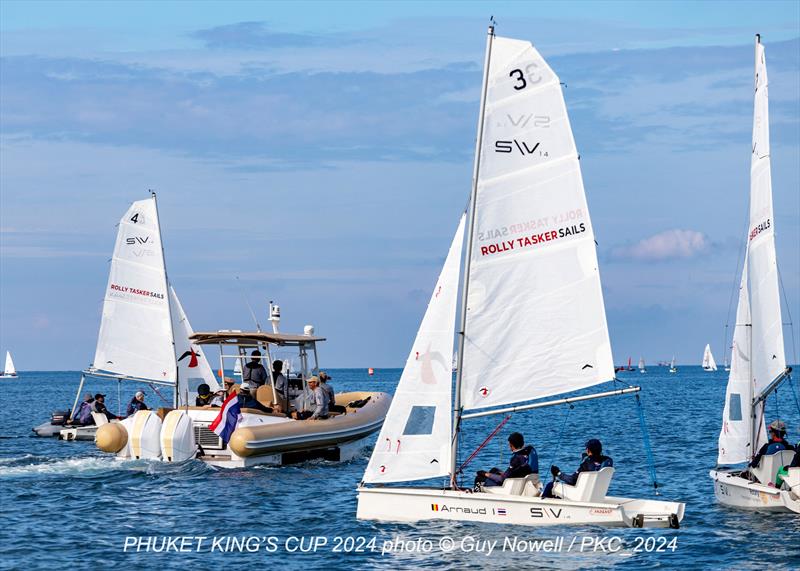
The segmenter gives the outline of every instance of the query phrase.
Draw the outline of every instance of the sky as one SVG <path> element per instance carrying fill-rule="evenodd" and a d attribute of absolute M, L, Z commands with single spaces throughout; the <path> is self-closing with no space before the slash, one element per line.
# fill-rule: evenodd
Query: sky
<path fill-rule="evenodd" d="M 733 319 L 749 193 L 754 33 L 762 34 L 769 69 L 773 191 L 779 264 L 786 296 L 784 319 L 800 317 L 800 2 L 785 2 L 37 2 L 0 2 L 0 350 L 11 350 L 20 370 L 76 370 L 92 361 L 117 222 L 130 203 L 157 190 L 169 276 L 196 331 L 253 327 L 245 297 L 265 322 L 268 300 L 281 304 L 285 331 L 311 324 L 328 340 L 319 350 L 326 367 L 398 367 L 404 363 L 469 192 L 486 26 L 493 15 L 500 35 L 532 41 L 562 79 L 597 240 L 606 308 L 615 360 L 669 360 L 698 365 L 707 342 L 722 362 L 725 324 Z M 794 362 L 791 330 L 785 327 L 787 357 Z"/>

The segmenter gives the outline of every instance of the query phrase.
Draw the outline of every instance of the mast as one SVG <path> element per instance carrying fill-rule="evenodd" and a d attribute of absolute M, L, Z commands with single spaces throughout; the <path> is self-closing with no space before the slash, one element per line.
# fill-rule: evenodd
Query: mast
<path fill-rule="evenodd" d="M 175 350 L 176 346 L 175 341 L 175 335 L 172 318 L 173 307 L 172 308 L 167 271 L 163 241 L 163 237 L 160 224 L 160 217 L 158 213 L 158 209 L 156 195 L 154 191 L 150 190 L 151 195 L 153 200 L 156 213 L 157 226 L 159 235 L 159 239 L 161 250 L 162 263 L 164 271 L 164 281 L 165 293 L 169 315 L 170 338 L 171 336 L 173 358 L 175 365 L 175 375 L 174 397 L 173 406 L 177 409 L 179 396 L 178 392 L 179 388 L 179 369 Z"/>
<path fill-rule="evenodd" d="M 751 393 L 750 419 L 751 423 L 750 451 L 749 456 L 751 460 L 755 456 L 758 443 L 758 432 L 761 422 L 757 410 L 758 406 L 753 389 L 753 370 L 752 366 L 753 350 L 753 337 L 752 328 L 753 316 L 751 307 L 750 316 L 750 323 L 749 348 L 748 373 L 749 384 Z M 758 61 L 759 57 L 758 48 L 758 44 L 760 44 L 760 34 L 756 34 L 755 38 L 754 55 L 754 114 L 756 113 L 758 82 Z M 749 238 L 745 237 L 746 243 L 745 264 L 749 263 Z M 752 162 L 751 165 L 751 190 L 749 194 L 749 200 L 748 211 L 752 206 Z M 750 289 L 748 286 L 747 297 L 747 303 L 750 304 Z M 750 217 L 748 217 L 748 231 L 751 223 Z M 748 281 L 751 273 L 748 270 Z"/>
<path fill-rule="evenodd" d="M 475 209 L 480 169 L 480 164 L 484 126 L 485 109 L 492 44 L 494 36 L 494 22 L 488 28 L 483 78 L 482 84 L 472 185 L 469 204 L 469 208 L 466 246 L 464 256 L 464 276 L 462 287 L 460 324 L 458 334 L 457 365 L 453 412 L 453 430 L 451 446 L 451 463 L 450 467 L 451 487 L 456 488 L 456 478 L 458 442 L 461 417 L 461 391 L 467 310 L 467 304 L 469 289 L 469 278 L 475 219 Z"/>

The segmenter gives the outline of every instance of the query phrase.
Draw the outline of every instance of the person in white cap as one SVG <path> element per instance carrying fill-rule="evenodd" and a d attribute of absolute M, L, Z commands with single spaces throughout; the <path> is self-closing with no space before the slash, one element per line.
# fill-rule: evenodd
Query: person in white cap
<path fill-rule="evenodd" d="M 295 412 L 293 417 L 299 420 L 312 419 L 312 420 L 328 418 L 328 395 L 320 388 L 318 377 L 312 376 L 307 381 L 309 393 L 309 399 L 308 406 L 311 410 Z"/>
<path fill-rule="evenodd" d="M 149 408 L 144 401 L 145 395 L 143 391 L 137 391 L 134 396 L 129 403 L 127 409 L 127 415 L 130 416 L 141 410 L 149 410 Z"/>
<path fill-rule="evenodd" d="M 749 464 L 748 467 L 753 468 L 757 467 L 764 455 L 771 455 L 784 450 L 796 450 L 786 439 L 786 426 L 784 422 L 780 420 L 775 420 L 769 425 L 768 430 L 769 438 L 768 442 L 764 444 Z"/>

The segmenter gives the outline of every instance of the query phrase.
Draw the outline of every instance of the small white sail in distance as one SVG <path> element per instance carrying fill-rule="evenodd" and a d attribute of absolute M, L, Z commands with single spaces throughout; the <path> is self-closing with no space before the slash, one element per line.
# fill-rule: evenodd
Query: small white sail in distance
<path fill-rule="evenodd" d="M 240 357 L 235 360 L 233 372 L 234 376 L 242 377 L 243 374 L 241 361 Z"/>
<path fill-rule="evenodd" d="M 10 351 L 7 351 L 6 354 L 4 369 L 3 376 L 10 377 L 18 376 L 17 374 Z"/>
<path fill-rule="evenodd" d="M 704 351 L 702 365 L 704 370 L 709 371 L 717 371 L 717 366 L 710 348 L 710 344 L 706 344 Z"/>
<path fill-rule="evenodd" d="M 364 475 L 364 483 L 412 481 L 442 476 L 449 474 L 451 457 L 452 361 L 458 291 L 460 259 L 463 247 L 465 217 L 462 216 L 442 270 L 431 297 L 376 444 Z"/>

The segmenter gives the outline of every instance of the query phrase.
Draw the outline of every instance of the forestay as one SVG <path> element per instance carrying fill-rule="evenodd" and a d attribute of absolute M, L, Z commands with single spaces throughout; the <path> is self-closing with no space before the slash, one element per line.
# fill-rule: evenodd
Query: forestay
<path fill-rule="evenodd" d="M 463 362 L 462 401 L 466 409 L 513 403 L 563 393 L 610 380 L 615 376 L 601 289 L 594 238 L 577 153 L 558 77 L 529 42 L 497 37 L 494 41 L 490 61 L 475 217 Z"/>
<path fill-rule="evenodd" d="M 184 404 L 193 405 L 193 402 L 186 402 L 188 392 L 195 393 L 199 384 L 204 383 L 209 385 L 211 392 L 216 392 L 221 388 L 209 365 L 204 353 L 198 346 L 190 343 L 189 338 L 194 332 L 174 289 L 170 285 L 171 306 L 176 353 L 179 359 L 178 364 L 178 404 Z"/>
<path fill-rule="evenodd" d="M 171 383 L 176 382 L 176 359 L 174 351 L 166 278 L 155 198 L 134 202 L 120 221 L 104 302 L 100 330 L 93 365 L 95 369 L 119 375 Z"/>
<path fill-rule="evenodd" d="M 463 215 L 458 227 L 405 366 L 364 477 L 366 483 L 409 481 L 444 476 L 449 473 L 450 463 L 452 388 L 452 363 L 455 319 L 458 291 L 460 259 L 463 247 L 465 219 Z"/>

